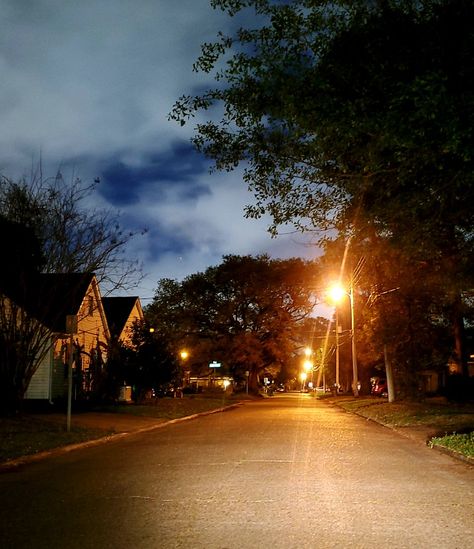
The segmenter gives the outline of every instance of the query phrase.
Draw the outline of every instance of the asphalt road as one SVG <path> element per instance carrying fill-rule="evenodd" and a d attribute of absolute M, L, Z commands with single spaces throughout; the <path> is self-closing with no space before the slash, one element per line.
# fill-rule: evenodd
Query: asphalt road
<path fill-rule="evenodd" d="M 243 406 L 101 445 L 50 458 L 0 475 L 0 545 L 4 548 L 204 548 L 208 549 L 261 548 L 467 548 L 474 548 L 474 468 L 403 437 L 383 427 L 314 400 L 303 394 L 278 396 Z"/>

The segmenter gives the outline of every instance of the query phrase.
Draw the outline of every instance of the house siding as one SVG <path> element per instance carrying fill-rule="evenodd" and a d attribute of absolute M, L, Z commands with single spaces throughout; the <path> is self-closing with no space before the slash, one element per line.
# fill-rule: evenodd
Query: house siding
<path fill-rule="evenodd" d="M 29 385 L 25 394 L 26 399 L 51 399 L 51 376 L 52 372 L 51 363 L 52 358 L 50 350 L 43 359 L 35 373 L 30 381 Z"/>
<path fill-rule="evenodd" d="M 137 300 L 127 320 L 120 336 L 120 339 L 125 346 L 132 347 L 132 333 L 133 325 L 136 321 L 140 321 L 144 318 L 142 310 L 138 300 Z"/>
<path fill-rule="evenodd" d="M 92 385 L 92 368 L 102 368 L 107 358 L 107 343 L 109 334 L 103 309 L 98 284 L 94 278 L 85 293 L 77 314 L 77 333 L 73 337 L 74 342 L 80 349 L 80 361 L 81 379 L 76 389 L 88 392 L 94 389 Z M 28 399 L 55 399 L 67 396 L 67 368 L 69 352 L 70 336 L 65 334 L 60 334 L 55 341 L 54 346 L 45 358 L 31 380 L 25 396 Z M 96 360 L 100 357 L 101 361 Z"/>

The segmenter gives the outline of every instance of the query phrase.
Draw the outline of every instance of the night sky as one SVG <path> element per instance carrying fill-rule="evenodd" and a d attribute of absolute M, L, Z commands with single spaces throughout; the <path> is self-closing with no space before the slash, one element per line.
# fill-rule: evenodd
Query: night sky
<path fill-rule="evenodd" d="M 209 162 L 193 150 L 189 142 L 194 124 L 182 127 L 166 119 L 176 99 L 206 86 L 206 76 L 192 72 L 192 65 L 199 53 L 201 43 L 214 40 L 218 31 L 246 21 L 234 21 L 210 7 L 208 0 L 0 0 L 2 24 L 0 55 L 2 82 L 0 89 L 1 132 L 0 137 L 0 173 L 15 179 L 28 174 L 41 158 L 44 175 L 54 176 L 59 169 L 66 180 L 76 176 L 87 182 L 100 178 L 93 205 L 120 210 L 123 227 L 134 230 L 148 229 L 147 234 L 135 238 L 127 251 L 128 256 L 143 261 L 146 277 L 139 287 L 130 292 L 141 296 L 144 306 L 148 303 L 160 278 L 177 279 L 219 263 L 223 254 L 269 253 L 273 257 L 316 257 L 317 248 L 307 245 L 302 235 L 286 234 L 272 240 L 266 230 L 270 220 L 246 220 L 242 208 L 253 200 L 241 178 L 241 171 L 209 174 Z"/>

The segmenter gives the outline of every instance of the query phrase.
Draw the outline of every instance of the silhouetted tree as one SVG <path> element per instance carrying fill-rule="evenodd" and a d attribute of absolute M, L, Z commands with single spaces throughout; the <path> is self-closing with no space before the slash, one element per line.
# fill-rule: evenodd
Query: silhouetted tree
<path fill-rule="evenodd" d="M 266 256 L 230 256 L 224 257 L 220 265 L 189 276 L 181 283 L 165 280 L 159 284 L 154 300 L 146 310 L 147 320 L 174 342 L 176 353 L 182 345 L 191 349 L 192 363 L 196 364 L 198 356 L 203 367 L 207 367 L 210 359 L 219 360 L 226 364 L 237 379 L 243 379 L 245 370 L 250 372 L 250 386 L 256 390 L 259 373 L 270 368 L 280 368 L 295 350 L 293 338 L 296 328 L 312 311 L 314 306 L 314 281 L 317 275 L 316 264 L 297 259 L 283 260 L 273 260 Z"/>
<path fill-rule="evenodd" d="M 123 233 L 119 225 L 117 216 L 105 211 L 89 209 L 85 202 L 95 186 L 84 186 L 78 179 L 67 185 L 59 173 L 54 179 L 46 181 L 40 178 L 29 182 L 24 181 L 16 182 L 3 177 L 0 181 L 0 237 L 5 260 L 0 273 L 0 385 L 1 389 L 0 408 L 3 413 L 13 413 L 19 409 L 30 380 L 48 351 L 55 336 L 51 326 L 43 322 L 45 316 L 60 318 L 66 314 L 66 295 L 61 303 L 54 294 L 54 288 L 41 292 L 41 273 L 82 273 L 94 271 L 99 279 L 109 290 L 127 287 L 134 277 L 140 277 L 137 265 L 122 256 L 123 248 L 133 235 L 129 233 Z M 47 312 L 53 305 L 57 310 Z"/>

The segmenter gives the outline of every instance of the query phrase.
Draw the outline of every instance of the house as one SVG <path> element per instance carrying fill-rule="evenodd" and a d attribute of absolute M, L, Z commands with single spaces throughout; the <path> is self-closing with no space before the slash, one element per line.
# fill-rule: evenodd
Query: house
<path fill-rule="evenodd" d="M 93 390 L 97 372 L 101 370 L 106 359 L 107 347 L 110 335 L 97 280 L 93 273 L 70 273 L 66 274 L 41 274 L 38 278 L 38 283 L 34 290 L 35 298 L 31 297 L 25 305 L 37 319 L 51 331 L 51 343 L 50 348 L 31 380 L 25 395 L 26 399 L 47 399 L 51 401 L 66 394 L 67 380 L 67 367 L 71 345 L 71 337 L 66 326 L 68 317 L 75 316 L 77 320 L 77 328 L 72 338 L 72 349 L 74 360 L 74 391 L 76 395 L 80 392 L 88 392 Z"/>
<path fill-rule="evenodd" d="M 102 301 L 111 336 L 112 341 L 117 341 L 128 347 L 132 347 L 132 332 L 134 323 L 143 321 L 144 317 L 139 296 L 131 296 L 129 297 L 103 297 Z M 132 387 L 123 385 L 120 389 L 118 400 L 122 402 L 130 402 L 132 399 Z"/>
<path fill-rule="evenodd" d="M 131 345 L 131 329 L 135 321 L 143 320 L 144 316 L 139 297 L 112 297 L 102 298 L 96 276 L 92 273 L 43 274 L 37 273 L 1 285 L 3 289 L 2 296 L 15 307 L 3 306 L 2 310 L 9 317 L 14 318 L 8 311 L 22 311 L 22 330 L 27 319 L 30 336 L 40 340 L 40 344 L 30 346 L 29 351 L 33 356 L 42 357 L 39 365 L 28 384 L 24 399 L 53 401 L 67 396 L 68 364 L 72 352 L 74 398 L 93 392 L 102 377 L 111 338 L 115 338 L 126 345 Z M 70 333 L 70 320 L 74 320 L 74 334 Z"/>
<path fill-rule="evenodd" d="M 132 296 L 130 297 L 106 297 L 102 298 L 102 302 L 110 332 L 112 338 L 122 343 L 127 346 L 131 346 L 131 337 L 133 324 L 138 321 L 143 321 L 144 317 L 139 296 Z"/>

